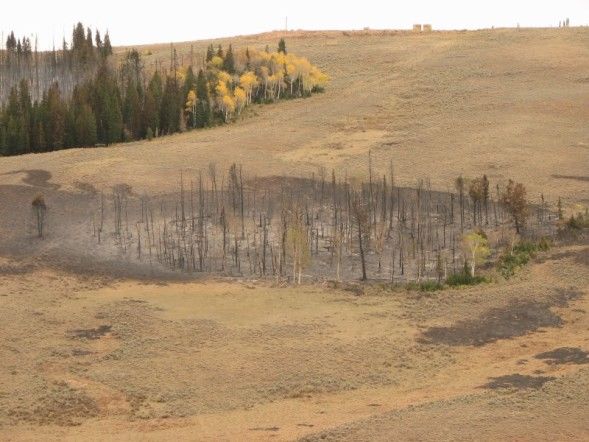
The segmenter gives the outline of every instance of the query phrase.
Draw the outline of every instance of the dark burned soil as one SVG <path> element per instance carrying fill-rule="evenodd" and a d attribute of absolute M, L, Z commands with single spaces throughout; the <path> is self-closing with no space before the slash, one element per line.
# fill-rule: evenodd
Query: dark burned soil
<path fill-rule="evenodd" d="M 534 357 L 537 359 L 543 360 L 549 364 L 589 364 L 589 353 L 579 348 L 562 347 L 557 349 L 539 354 Z"/>
<path fill-rule="evenodd" d="M 78 329 L 69 331 L 70 336 L 74 338 L 95 340 L 100 338 L 111 331 L 112 327 L 111 325 L 100 325 L 99 327 L 90 329 Z"/>
<path fill-rule="evenodd" d="M 484 388 L 493 389 L 508 389 L 512 388 L 519 389 L 532 388 L 537 389 L 543 386 L 546 382 L 554 380 L 555 377 L 522 375 L 517 373 L 516 374 L 506 375 L 494 378 L 492 378 L 492 381 L 484 385 Z"/>
<path fill-rule="evenodd" d="M 570 300 L 578 299 L 582 294 L 579 290 L 559 291 L 546 302 L 539 302 L 529 301 L 525 302 L 515 301 L 504 307 L 490 309 L 478 318 L 471 320 L 461 321 L 449 327 L 432 327 L 423 333 L 424 342 L 441 343 L 454 346 L 465 345 L 480 346 L 501 339 L 506 339 L 527 334 L 543 327 L 557 327 L 562 326 L 563 322 L 561 318 L 550 309 L 556 306 L 567 306 Z"/>

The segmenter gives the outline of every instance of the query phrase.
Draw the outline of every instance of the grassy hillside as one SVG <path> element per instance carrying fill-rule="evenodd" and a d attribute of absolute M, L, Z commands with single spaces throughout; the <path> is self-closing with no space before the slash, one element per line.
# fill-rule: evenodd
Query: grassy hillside
<path fill-rule="evenodd" d="M 175 187 L 179 169 L 202 170 L 212 161 L 223 167 L 236 160 L 258 175 L 308 175 L 320 166 L 348 171 L 350 175 L 365 174 L 368 149 L 384 172 L 392 159 L 400 184 L 413 185 L 418 177 L 430 177 L 434 188 L 445 190 L 458 174 L 472 175 L 486 173 L 493 182 L 511 177 L 525 183 L 534 199 L 542 192 L 553 201 L 561 195 L 571 202 L 588 201 L 586 165 L 589 161 L 589 87 L 589 29 L 505 30 L 422 34 L 388 33 L 305 32 L 286 35 L 289 49 L 313 61 L 333 78 L 325 93 L 312 98 L 251 109 L 241 121 L 230 126 L 108 148 L 78 150 L 0 159 L 0 183 L 18 184 L 20 176 L 3 174 L 24 169 L 42 169 L 51 173 L 53 182 L 70 187 L 76 181 L 105 187 L 124 182 L 136 189 L 163 190 Z M 235 47 L 277 45 L 278 34 L 214 41 L 226 45 L 231 41 Z M 157 59 L 166 62 L 170 45 L 141 47 L 148 67 Z M 192 45 L 196 59 L 210 41 L 176 44 L 186 64 Z"/>

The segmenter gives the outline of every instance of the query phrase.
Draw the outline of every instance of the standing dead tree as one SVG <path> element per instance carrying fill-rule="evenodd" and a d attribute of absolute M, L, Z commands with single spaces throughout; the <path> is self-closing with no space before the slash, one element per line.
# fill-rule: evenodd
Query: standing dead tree
<path fill-rule="evenodd" d="M 358 246 L 358 250 L 360 257 L 362 274 L 361 278 L 362 282 L 367 280 L 366 261 L 366 255 L 367 241 L 370 235 L 370 224 L 369 211 L 370 207 L 364 199 L 361 190 L 353 193 L 352 204 L 353 217 L 356 227 Z"/>
<path fill-rule="evenodd" d="M 302 211 L 297 206 L 290 211 L 290 224 L 287 233 L 287 241 L 290 247 L 293 270 L 293 282 L 297 280 L 297 284 L 301 284 L 302 274 L 303 268 L 307 266 L 310 260 L 309 236 L 305 228 L 304 216 Z"/>
<path fill-rule="evenodd" d="M 502 232 L 507 223 L 516 222 L 516 230 L 523 225 L 528 208 L 524 192 L 513 182 L 500 195 L 500 204 L 488 195 L 489 184 L 484 177 L 468 180 L 461 177 L 455 182 L 457 193 L 433 191 L 429 180 L 421 179 L 413 188 L 404 188 L 395 183 L 391 166 L 390 176 L 376 177 L 370 169 L 366 182 L 349 179 L 346 173 L 340 181 L 333 170 L 329 180 L 322 169 L 310 179 L 287 177 L 245 178 L 243 168 L 235 163 L 223 173 L 210 166 L 207 174 L 198 172 L 189 189 L 184 172 L 180 174 L 178 191 L 172 195 L 136 199 L 128 188 L 119 185 L 113 189 L 112 205 L 105 204 L 102 196 L 96 199 L 97 209 L 92 218 L 94 234 L 106 247 L 110 241 L 131 259 L 146 260 L 177 271 L 210 273 L 280 279 L 287 277 L 295 284 L 304 280 L 349 279 L 360 266 L 360 278 L 394 282 L 423 281 L 446 278 L 448 264 L 456 273 L 466 256 L 460 243 L 465 234 L 488 224 L 487 205 L 491 205 L 496 220 L 484 229 Z M 549 231 L 550 216 L 543 215 L 527 226 L 530 233 Z M 101 235 L 102 223 L 114 224 L 114 235 Z M 455 222 L 454 212 L 460 202 L 460 223 Z M 126 253 L 136 249 L 135 255 Z"/>
<path fill-rule="evenodd" d="M 482 211 L 485 200 L 485 184 L 483 178 L 476 178 L 471 180 L 469 184 L 469 190 L 468 188 L 469 195 L 472 201 L 473 219 L 474 225 L 482 225 Z"/>
<path fill-rule="evenodd" d="M 457 190 L 459 195 L 460 215 L 460 224 L 461 232 L 463 232 L 464 228 L 464 199 L 465 181 L 461 174 L 456 180 L 455 183 L 456 190 Z"/>

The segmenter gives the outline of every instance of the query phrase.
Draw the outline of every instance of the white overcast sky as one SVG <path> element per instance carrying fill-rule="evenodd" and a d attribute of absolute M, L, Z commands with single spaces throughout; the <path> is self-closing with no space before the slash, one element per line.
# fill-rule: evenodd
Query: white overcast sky
<path fill-rule="evenodd" d="M 389 0 L 342 0 L 338 1 L 296 0 L 211 1 L 201 0 L 142 1 L 114 0 L 44 0 L 14 1 L 2 0 L 0 7 L 0 32 L 6 33 L 13 29 L 19 36 L 37 34 L 41 48 L 50 48 L 54 42 L 59 46 L 63 36 L 69 41 L 73 24 L 79 20 L 94 29 L 109 30 L 114 45 L 130 45 L 159 42 L 184 41 L 263 32 L 284 28 L 287 15 L 289 29 L 360 29 L 367 26 L 376 29 L 407 29 L 414 23 L 430 23 L 437 29 L 471 29 L 522 25 L 536 27 L 557 26 L 559 20 L 569 17 L 572 25 L 589 25 L 589 0 Z"/>

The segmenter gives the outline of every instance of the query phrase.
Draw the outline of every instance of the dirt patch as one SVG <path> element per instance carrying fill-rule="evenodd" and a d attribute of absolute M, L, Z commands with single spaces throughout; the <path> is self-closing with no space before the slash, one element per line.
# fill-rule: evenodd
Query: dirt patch
<path fill-rule="evenodd" d="M 83 339 L 94 340 L 98 339 L 105 335 L 111 331 L 112 327 L 111 325 L 102 325 L 98 327 L 91 329 L 80 329 L 72 330 L 68 332 L 69 336 L 73 338 Z"/>
<path fill-rule="evenodd" d="M 545 303 L 521 302 L 510 303 L 507 307 L 490 309 L 480 317 L 474 320 L 460 321 L 449 327 L 433 327 L 424 332 L 422 341 L 453 346 L 481 346 L 502 339 L 507 339 L 527 334 L 543 327 L 557 327 L 563 324 L 562 319 L 550 310 L 550 305 Z"/>
<path fill-rule="evenodd" d="M 589 353 L 579 348 L 567 347 L 562 347 L 554 350 L 538 354 L 534 358 L 544 360 L 547 364 L 554 365 L 565 364 L 569 363 L 576 364 L 589 364 Z"/>
<path fill-rule="evenodd" d="M 553 377 L 546 377 L 538 376 L 538 377 L 520 374 L 516 374 L 506 375 L 494 378 L 488 383 L 483 386 L 483 388 L 492 389 L 538 389 L 544 385 L 546 382 L 556 379 Z"/>

